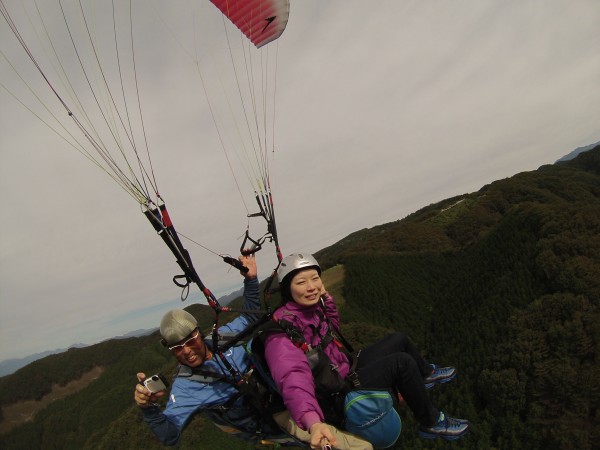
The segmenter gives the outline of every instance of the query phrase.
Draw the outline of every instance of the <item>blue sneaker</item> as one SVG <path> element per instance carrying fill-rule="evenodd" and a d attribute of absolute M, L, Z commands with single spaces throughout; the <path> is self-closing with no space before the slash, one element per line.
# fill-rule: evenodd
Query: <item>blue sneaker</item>
<path fill-rule="evenodd" d="M 427 439 L 438 439 L 438 438 L 451 441 L 456 440 L 463 436 L 469 430 L 469 421 L 462 419 L 457 419 L 446 416 L 443 412 L 440 412 L 439 421 L 434 425 L 430 427 L 421 427 L 418 433 L 420 438 Z"/>
<path fill-rule="evenodd" d="M 437 383 L 446 383 L 450 381 L 455 378 L 457 372 L 454 367 L 445 367 L 441 368 L 434 364 L 431 364 L 432 368 L 432 371 L 430 375 L 424 379 L 425 387 L 426 389 L 430 389 Z"/>

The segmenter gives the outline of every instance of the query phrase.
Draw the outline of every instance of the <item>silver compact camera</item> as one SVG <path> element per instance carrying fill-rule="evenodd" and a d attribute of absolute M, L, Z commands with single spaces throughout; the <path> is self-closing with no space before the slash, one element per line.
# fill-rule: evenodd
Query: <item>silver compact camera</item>
<path fill-rule="evenodd" d="M 159 373 L 143 380 L 143 385 L 152 393 L 156 393 L 161 391 L 166 390 L 169 384 L 164 375 Z"/>

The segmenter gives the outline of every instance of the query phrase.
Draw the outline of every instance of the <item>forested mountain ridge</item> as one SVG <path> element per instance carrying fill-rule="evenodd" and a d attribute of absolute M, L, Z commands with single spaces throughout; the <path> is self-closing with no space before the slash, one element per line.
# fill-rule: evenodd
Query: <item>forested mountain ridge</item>
<path fill-rule="evenodd" d="M 408 410 L 402 410 L 403 432 L 396 448 L 500 448 L 507 449 L 554 448 L 592 449 L 600 437 L 600 368 L 598 361 L 600 345 L 600 153 L 600 146 L 566 162 L 547 166 L 489 184 L 477 192 L 449 199 L 422 209 L 401 220 L 357 232 L 316 254 L 324 267 L 343 267 L 344 277 L 334 291 L 343 303 L 344 334 L 360 347 L 393 328 L 409 333 L 433 362 L 458 366 L 458 380 L 430 391 L 436 405 L 453 415 L 470 419 L 474 430 L 455 444 L 421 441 L 416 435 L 416 424 Z M 49 406 L 28 423 L 1 437 L 0 448 L 159 448 L 131 400 L 136 370 L 170 372 L 174 364 L 155 336 L 107 342 L 37 361 L 0 381 L 0 401 L 3 406 L 18 399 L 39 396 L 53 383 L 63 384 L 97 364 L 106 368 L 102 375 L 83 390 Z M 201 420 L 195 420 L 184 433 L 180 448 L 206 449 L 210 448 L 249 449 L 253 447 L 232 439 Z M 211 313 L 194 307 L 193 313 L 210 324 Z"/>
<path fill-rule="evenodd" d="M 506 215 L 511 212 L 509 208 L 530 202 L 534 204 L 560 204 L 573 202 L 584 203 L 598 199 L 597 176 L 600 170 L 599 146 L 594 150 L 588 151 L 573 160 L 542 166 L 537 171 L 524 172 L 507 179 L 497 181 L 485 186 L 475 193 L 453 197 L 425 207 L 401 220 L 358 231 L 353 233 L 331 246 L 314 254 L 327 266 L 334 265 L 348 255 L 370 251 L 402 253 L 437 252 L 456 250 L 484 235 Z"/>

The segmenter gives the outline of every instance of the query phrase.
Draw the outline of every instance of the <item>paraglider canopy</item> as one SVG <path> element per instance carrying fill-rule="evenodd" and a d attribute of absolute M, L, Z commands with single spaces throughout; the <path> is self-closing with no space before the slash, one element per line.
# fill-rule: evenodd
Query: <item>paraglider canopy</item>
<path fill-rule="evenodd" d="M 228 17 L 231 21 L 257 48 L 261 47 L 278 38 L 283 32 L 287 24 L 289 13 L 289 0 L 211 0 L 211 2 L 221 10 L 224 15 Z"/>

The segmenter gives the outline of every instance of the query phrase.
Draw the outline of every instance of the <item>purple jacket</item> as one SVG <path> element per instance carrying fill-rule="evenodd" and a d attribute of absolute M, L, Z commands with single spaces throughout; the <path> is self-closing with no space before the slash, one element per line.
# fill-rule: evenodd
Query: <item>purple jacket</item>
<path fill-rule="evenodd" d="M 315 397 L 315 388 L 313 376 L 305 353 L 293 344 L 286 333 L 272 333 L 265 339 L 265 356 L 273 378 L 279 391 L 282 395 L 285 405 L 294 421 L 303 429 L 307 430 L 315 423 L 324 421 L 323 413 Z M 319 344 L 327 329 L 327 324 L 325 320 L 321 320 L 316 311 L 323 309 L 320 303 L 307 307 L 299 305 L 293 301 L 289 301 L 275 311 L 274 316 L 276 320 L 283 319 L 289 321 L 295 326 L 302 330 L 307 343 L 315 346 Z M 324 350 L 334 364 L 338 365 L 339 374 L 342 378 L 346 377 L 350 369 L 350 365 L 347 357 L 332 340 Z M 325 312 L 330 321 L 335 328 L 339 328 L 339 315 L 332 296 L 324 297 Z M 313 327 L 320 327 L 318 336 L 313 335 Z"/>

